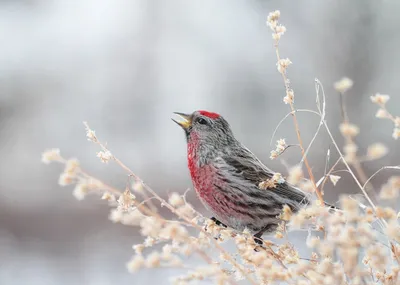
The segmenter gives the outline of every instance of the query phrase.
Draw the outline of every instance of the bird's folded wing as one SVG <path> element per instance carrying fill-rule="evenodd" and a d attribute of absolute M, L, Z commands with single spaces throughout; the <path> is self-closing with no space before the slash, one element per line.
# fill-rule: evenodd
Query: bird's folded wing
<path fill-rule="evenodd" d="M 243 147 L 243 148 L 237 150 L 229 155 L 223 155 L 217 158 L 222 171 L 229 171 L 231 175 L 245 180 L 256 187 L 251 187 L 255 191 L 267 191 L 259 188 L 260 182 L 271 179 L 274 173 L 258 160 L 258 158 L 249 150 Z M 282 183 L 278 183 L 275 188 L 269 190 L 281 196 L 299 202 L 297 203 L 307 202 L 305 194 L 298 189 L 286 182 Z"/>

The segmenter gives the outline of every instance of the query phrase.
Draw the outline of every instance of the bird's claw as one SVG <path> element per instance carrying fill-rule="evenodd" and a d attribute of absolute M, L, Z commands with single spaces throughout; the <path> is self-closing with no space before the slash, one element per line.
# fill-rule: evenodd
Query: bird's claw
<path fill-rule="evenodd" d="M 210 220 L 211 220 L 218 226 L 222 227 L 227 228 L 227 226 L 218 220 L 214 217 L 211 217 Z M 220 236 L 220 234 L 219 234 L 213 238 L 216 240 L 218 240 Z M 207 225 L 206 225 L 204 229 L 206 231 L 208 230 Z"/>
<path fill-rule="evenodd" d="M 253 239 L 256 245 L 254 249 L 254 251 L 258 252 L 262 250 L 263 249 L 265 249 L 264 244 L 264 242 L 262 238 L 256 234 L 256 235 L 253 236 Z"/>
<path fill-rule="evenodd" d="M 214 221 L 216 225 L 221 226 L 225 228 L 227 228 L 227 226 L 218 220 L 214 217 L 211 217 L 211 220 Z"/>

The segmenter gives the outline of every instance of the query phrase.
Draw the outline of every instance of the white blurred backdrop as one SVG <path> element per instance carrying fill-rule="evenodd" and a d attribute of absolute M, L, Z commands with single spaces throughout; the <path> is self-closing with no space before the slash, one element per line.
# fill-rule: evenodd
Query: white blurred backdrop
<path fill-rule="evenodd" d="M 285 174 L 285 168 L 281 161 L 269 161 L 271 135 L 276 125 L 289 110 L 283 103 L 284 89 L 281 76 L 276 69 L 276 60 L 271 34 L 265 23 L 268 13 L 276 9 L 281 10 L 281 21 L 288 29 L 281 42 L 281 53 L 292 60 L 288 75 L 295 91 L 296 107 L 315 109 L 314 77 L 322 80 L 327 94 L 327 119 L 340 145 L 342 141 L 337 125 L 341 122 L 339 100 L 331 85 L 345 75 L 356 82 L 346 98 L 351 121 L 360 126 L 361 133 L 357 140 L 362 153 L 371 142 L 384 142 L 392 151 L 391 155 L 364 166 L 368 176 L 382 166 L 399 164 L 399 143 L 391 138 L 392 124 L 374 118 L 376 108 L 368 99 L 375 91 L 392 95 L 389 109 L 400 116 L 399 79 L 400 22 L 398 1 L 234 1 L 224 0 L 214 1 L 90 0 L 68 1 L 30 0 L 2 0 L 0 7 L 0 284 L 146 284 L 152 282 L 167 284 L 168 277 L 182 272 L 169 270 L 145 271 L 132 275 L 125 270 L 125 263 L 132 254 L 131 245 L 142 240 L 136 229 L 114 224 L 107 220 L 108 207 L 94 196 L 79 202 L 71 196 L 72 188 L 59 188 L 57 181 L 62 166 L 48 166 L 40 164 L 40 154 L 46 148 L 59 147 L 65 157 L 77 157 L 87 171 L 119 187 L 124 187 L 127 178 L 124 172 L 113 164 L 103 165 L 96 156 L 97 147 L 86 140 L 82 121 L 87 120 L 101 140 L 106 141 L 113 152 L 163 196 L 173 191 L 182 192 L 192 186 L 186 166 L 186 147 L 183 133 L 170 119 L 173 111 L 188 112 L 204 109 L 220 113 L 229 121 L 236 136 L 270 167 Z M 317 177 L 321 177 L 330 141 L 323 131 L 316 141 L 309 157 Z M 336 188 L 327 188 L 326 199 L 334 204 L 340 193 L 358 193 L 348 176 L 344 175 Z M 298 114 L 304 142 L 309 142 L 318 125 L 318 117 L 308 114 Z M 297 143 L 292 122 L 289 118 L 276 135 L 292 143 Z M 282 157 L 289 165 L 299 162 L 298 149 L 288 149 Z M 199 210 L 206 213 L 191 191 L 188 199 Z M 384 173 L 372 181 L 378 186 L 390 173 Z"/>

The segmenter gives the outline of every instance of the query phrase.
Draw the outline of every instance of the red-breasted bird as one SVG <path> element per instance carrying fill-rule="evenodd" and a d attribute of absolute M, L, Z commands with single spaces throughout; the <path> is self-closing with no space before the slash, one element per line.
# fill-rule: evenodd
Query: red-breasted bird
<path fill-rule="evenodd" d="M 271 232 L 275 230 L 280 222 L 279 215 L 282 211 L 284 205 L 288 205 L 294 213 L 309 202 L 306 195 L 301 191 L 285 182 L 277 185 L 271 189 L 260 189 L 259 183 L 271 179 L 274 173 L 267 167 L 249 150 L 235 138 L 227 121 L 218 114 L 206 111 L 196 111 L 192 114 L 174 113 L 182 118 L 178 121 L 172 120 L 182 127 L 185 132 L 187 141 L 187 152 L 188 166 L 195 190 L 205 207 L 213 213 L 212 219 L 218 224 L 222 224 L 240 231 L 248 228 L 260 243 L 263 232 Z"/>

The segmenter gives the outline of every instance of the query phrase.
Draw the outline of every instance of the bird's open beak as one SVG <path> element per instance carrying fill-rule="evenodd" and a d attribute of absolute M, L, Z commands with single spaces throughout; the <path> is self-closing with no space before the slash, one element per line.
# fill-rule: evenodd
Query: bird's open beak
<path fill-rule="evenodd" d="M 177 121 L 173 119 L 172 120 L 184 129 L 186 129 L 190 127 L 192 123 L 191 118 L 191 116 L 187 114 L 176 112 L 173 113 L 177 115 L 181 118 L 179 119 L 181 120 Z"/>

